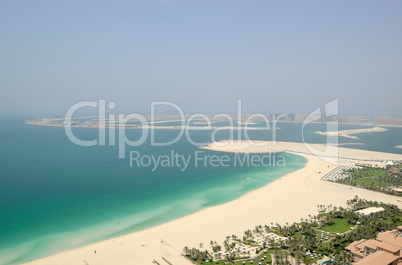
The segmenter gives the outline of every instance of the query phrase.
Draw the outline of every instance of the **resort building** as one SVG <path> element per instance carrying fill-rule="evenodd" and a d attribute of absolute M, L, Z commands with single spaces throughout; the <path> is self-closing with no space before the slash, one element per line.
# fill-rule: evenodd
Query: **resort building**
<path fill-rule="evenodd" d="M 373 239 L 368 240 L 364 239 L 350 243 L 345 249 L 352 255 L 352 260 L 353 264 L 360 265 L 395 265 L 402 264 L 402 226 L 399 226 L 396 230 L 388 231 L 380 233 L 375 240 Z"/>
<path fill-rule="evenodd" d="M 370 208 L 366 208 L 361 210 L 355 211 L 357 214 L 365 215 L 369 215 L 373 213 L 376 213 L 381 212 L 385 210 L 383 207 L 368 207 Z"/>

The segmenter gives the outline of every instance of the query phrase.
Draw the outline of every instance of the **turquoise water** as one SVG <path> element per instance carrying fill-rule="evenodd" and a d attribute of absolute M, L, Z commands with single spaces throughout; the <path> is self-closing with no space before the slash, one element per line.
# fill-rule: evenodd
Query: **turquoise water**
<path fill-rule="evenodd" d="M 220 167 L 211 167 L 195 166 L 194 154 L 198 149 L 182 137 L 175 145 L 160 147 L 152 147 L 148 141 L 137 147 L 127 147 L 127 156 L 129 151 L 136 151 L 144 155 L 169 155 L 173 151 L 187 157 L 191 155 L 189 165 L 183 172 L 181 167 L 159 167 L 154 172 L 148 167 L 130 167 L 129 158 L 118 159 L 118 146 L 104 146 L 80 147 L 69 141 L 63 128 L 26 125 L 23 118 L 12 118 L 2 117 L 0 131 L 0 264 L 17 264 L 104 239 L 140 230 L 181 217 L 208 207 L 229 201 L 239 197 L 252 190 L 259 188 L 288 173 L 303 167 L 306 161 L 303 157 L 290 154 L 277 154 L 278 159 L 283 155 L 286 162 L 286 167 L 274 166 L 242 167 L 238 166 Z M 402 153 L 401 149 L 393 148 L 401 143 L 402 128 L 389 128 L 389 131 L 364 135 L 358 141 L 366 144 L 347 147 L 398 153 Z M 284 141 L 301 142 L 300 124 L 279 123 L 281 130 L 277 131 L 277 140 Z M 311 124 L 305 131 L 307 140 L 312 143 L 325 141 L 325 136 L 314 134 L 314 130 L 323 130 L 324 124 Z M 74 131 L 81 139 L 96 140 L 98 131 L 94 129 L 75 128 Z M 211 138 L 211 131 L 193 131 L 189 134 L 195 142 L 209 142 Z M 174 139 L 178 133 L 173 130 L 157 130 L 155 140 L 166 141 Z M 272 131 L 249 131 L 250 138 L 261 140 L 272 140 Z M 235 161 L 235 155 L 203 151 L 203 155 L 229 156 L 230 161 Z M 140 130 L 128 130 L 127 134 L 129 139 L 139 139 Z M 217 140 L 228 138 L 228 131 L 223 131 L 217 134 Z M 360 126 L 344 126 L 345 130 Z M 341 139 L 349 143 L 352 139 Z"/>

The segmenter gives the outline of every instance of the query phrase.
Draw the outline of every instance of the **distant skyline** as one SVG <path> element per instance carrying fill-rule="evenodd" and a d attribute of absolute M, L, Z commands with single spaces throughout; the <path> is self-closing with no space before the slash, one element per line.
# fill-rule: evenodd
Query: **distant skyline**
<path fill-rule="evenodd" d="M 140 112 L 148 114 L 151 101 L 170 101 L 182 107 L 186 114 L 198 113 L 236 113 L 238 99 L 242 99 L 243 113 L 308 113 L 338 97 L 340 115 L 383 116 L 402 116 L 402 1 L 223 1 L 184 1 L 166 0 L 144 1 L 13 1 L 0 1 L 0 114 L 29 114 L 33 116 L 62 115 L 75 103 L 86 100 L 95 101 L 102 99 L 116 102 L 116 112 L 125 113 Z"/>

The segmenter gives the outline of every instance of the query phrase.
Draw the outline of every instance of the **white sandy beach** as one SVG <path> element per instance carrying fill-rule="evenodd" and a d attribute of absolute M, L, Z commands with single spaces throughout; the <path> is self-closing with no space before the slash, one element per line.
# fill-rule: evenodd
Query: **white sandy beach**
<path fill-rule="evenodd" d="M 302 218 L 307 218 L 309 214 L 314 215 L 318 213 L 317 205 L 330 205 L 346 207 L 346 200 L 350 199 L 357 195 L 361 198 L 395 204 L 402 208 L 402 198 L 371 191 L 320 180 L 321 177 L 338 165 L 354 165 L 356 159 L 402 160 L 402 155 L 367 151 L 344 148 L 339 148 L 339 156 L 343 158 L 336 164 L 332 164 L 333 159 L 327 157 L 326 161 L 319 157 L 313 155 L 309 155 L 310 151 L 301 143 L 289 143 L 279 142 L 274 146 L 255 147 L 246 142 L 243 142 L 239 145 L 230 144 L 225 146 L 218 146 L 211 143 L 206 149 L 227 152 L 244 152 L 248 151 L 258 153 L 270 151 L 281 151 L 285 150 L 304 153 L 296 153 L 307 158 L 308 162 L 304 168 L 289 174 L 259 189 L 249 193 L 234 201 L 206 209 L 193 214 L 149 229 L 75 249 L 28 263 L 32 265 L 63 265 L 80 264 L 99 265 L 114 264 L 118 265 L 133 264 L 151 264 L 154 259 L 161 264 L 167 264 L 162 258 L 166 258 L 171 264 L 193 264 L 180 255 L 184 246 L 199 248 L 199 243 L 203 242 L 207 246 L 212 239 L 222 243 L 226 236 L 234 234 L 241 236 L 245 230 L 253 228 L 257 225 L 276 223 L 284 224 L 298 221 Z M 320 145 L 311 145 L 311 148 L 323 150 L 324 146 Z M 382 162 L 372 162 L 377 165 Z"/>

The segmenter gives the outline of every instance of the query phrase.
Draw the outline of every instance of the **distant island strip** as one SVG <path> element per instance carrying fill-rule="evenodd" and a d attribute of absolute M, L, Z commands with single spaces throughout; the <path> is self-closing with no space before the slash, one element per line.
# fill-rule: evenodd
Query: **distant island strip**
<path fill-rule="evenodd" d="M 350 134 L 368 133 L 377 132 L 387 131 L 387 129 L 380 127 L 372 127 L 374 128 L 358 129 L 345 130 L 337 131 L 324 132 L 322 131 L 316 131 L 316 133 L 328 136 L 339 136 L 348 138 L 353 139 L 360 139 L 356 136 Z"/>
<path fill-rule="evenodd" d="M 95 128 L 119 128 L 122 123 L 125 129 L 158 129 L 179 130 L 183 129 L 190 130 L 216 130 L 214 129 L 225 130 L 238 129 L 240 126 L 207 126 L 208 122 L 196 122 L 193 124 L 206 124 L 206 126 L 192 126 L 188 125 L 166 126 L 156 126 L 152 124 L 159 123 L 166 123 L 179 121 L 181 120 L 169 120 L 147 121 L 147 125 L 128 123 L 124 123 L 116 121 L 111 121 L 108 119 L 95 119 L 84 121 L 59 122 L 63 119 L 57 118 L 52 119 L 50 118 L 42 118 L 44 119 L 27 120 L 26 124 L 41 126 L 66 127 Z M 266 130 L 281 129 L 278 127 L 255 127 L 241 126 L 241 128 L 248 130 Z M 239 125 L 256 124 L 252 122 L 243 123 L 245 122 L 238 122 Z M 88 118 L 86 117 L 78 117 L 75 119 Z M 213 121 L 210 123 L 219 122 L 217 121 Z"/>

